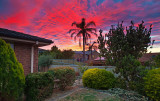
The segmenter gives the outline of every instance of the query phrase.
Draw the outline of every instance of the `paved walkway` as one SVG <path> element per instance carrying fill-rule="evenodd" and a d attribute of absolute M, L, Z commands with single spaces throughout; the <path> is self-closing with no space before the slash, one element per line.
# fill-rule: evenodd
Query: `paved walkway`
<path fill-rule="evenodd" d="M 72 87 L 65 88 L 67 89 L 65 91 L 61 91 L 57 89 L 54 90 L 52 96 L 44 101 L 56 101 L 66 97 L 79 90 L 84 89 L 82 83 L 82 79 L 78 80 L 76 80 Z"/>

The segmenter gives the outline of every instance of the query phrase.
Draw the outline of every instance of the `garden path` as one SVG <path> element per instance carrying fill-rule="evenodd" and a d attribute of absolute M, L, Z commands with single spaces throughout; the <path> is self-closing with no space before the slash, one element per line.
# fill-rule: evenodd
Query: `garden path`
<path fill-rule="evenodd" d="M 65 98 L 67 96 L 71 95 L 73 93 L 82 89 L 84 89 L 82 83 L 82 79 L 75 80 L 75 83 L 72 85 L 74 86 L 68 87 L 64 90 L 66 91 L 61 91 L 57 89 L 54 89 L 54 90 L 51 96 L 49 96 L 51 97 L 45 100 L 46 101 L 55 101 Z"/>

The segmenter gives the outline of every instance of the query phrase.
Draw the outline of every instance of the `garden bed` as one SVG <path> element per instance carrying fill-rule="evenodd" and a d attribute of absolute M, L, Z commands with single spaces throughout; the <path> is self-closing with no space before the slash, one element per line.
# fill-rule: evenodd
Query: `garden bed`
<path fill-rule="evenodd" d="M 63 97 L 57 101 L 149 101 L 148 99 L 141 95 L 140 95 L 137 93 L 133 91 L 129 91 L 118 88 L 111 89 L 107 90 L 98 90 L 92 89 L 85 88 L 78 90 L 67 96 Z"/>
<path fill-rule="evenodd" d="M 113 96 L 109 94 L 101 92 L 100 92 L 90 89 L 82 88 L 84 89 L 79 90 L 64 98 L 57 101 L 124 101 L 122 99 L 117 96 Z"/>

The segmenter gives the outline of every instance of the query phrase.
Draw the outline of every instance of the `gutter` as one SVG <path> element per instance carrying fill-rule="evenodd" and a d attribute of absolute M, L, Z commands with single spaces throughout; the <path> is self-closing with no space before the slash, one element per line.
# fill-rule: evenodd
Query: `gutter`
<path fill-rule="evenodd" d="M 39 44 L 39 42 L 37 40 L 33 46 L 32 44 L 31 51 L 31 73 L 35 72 L 33 71 L 34 65 L 34 46 Z"/>

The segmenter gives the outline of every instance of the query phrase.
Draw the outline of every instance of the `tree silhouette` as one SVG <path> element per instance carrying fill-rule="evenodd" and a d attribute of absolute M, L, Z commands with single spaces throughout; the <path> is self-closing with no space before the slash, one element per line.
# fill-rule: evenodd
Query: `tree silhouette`
<path fill-rule="evenodd" d="M 100 49 L 100 59 L 103 55 L 104 58 L 105 51 L 106 39 L 106 33 L 104 37 L 102 34 L 103 30 L 101 29 L 100 28 L 99 33 L 100 33 L 97 40 L 98 46 L 99 51 Z"/>
<path fill-rule="evenodd" d="M 95 41 L 92 43 L 85 44 L 89 46 L 89 51 L 91 51 L 91 60 L 93 58 L 92 55 L 92 51 L 93 47 L 95 49 L 98 47 L 93 44 L 97 43 Z"/>
<path fill-rule="evenodd" d="M 82 18 L 82 19 L 81 23 L 79 23 L 73 22 L 72 25 L 73 27 L 74 25 L 78 28 L 74 29 L 70 29 L 69 32 L 70 34 L 71 32 L 71 37 L 75 36 L 74 37 L 75 41 L 78 36 L 79 38 L 79 44 L 81 47 L 81 37 L 83 37 L 83 63 L 85 60 L 85 47 L 87 41 L 89 41 L 87 40 L 91 38 L 91 34 L 93 34 L 97 36 L 96 32 L 96 28 L 91 27 L 93 28 L 90 27 L 92 26 L 96 26 L 94 21 L 92 21 L 86 24 L 85 19 L 86 18 Z"/>

